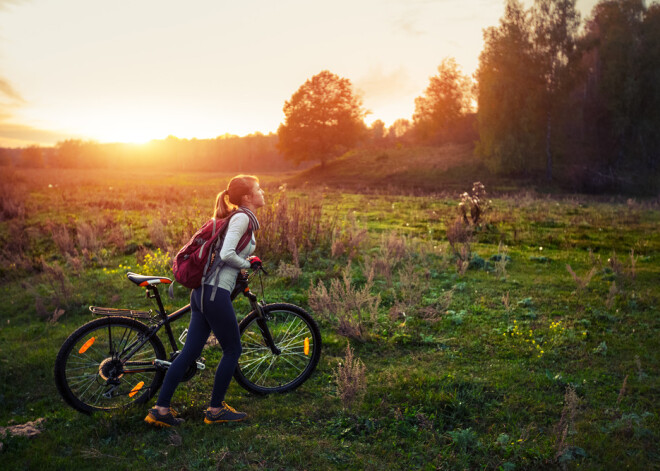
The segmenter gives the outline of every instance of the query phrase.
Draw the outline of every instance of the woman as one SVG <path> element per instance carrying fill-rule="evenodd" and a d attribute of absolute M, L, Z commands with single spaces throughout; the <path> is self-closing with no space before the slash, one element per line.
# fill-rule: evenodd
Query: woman
<path fill-rule="evenodd" d="M 171 397 L 189 366 L 199 357 L 212 330 L 223 350 L 223 357 L 216 371 L 210 406 L 205 412 L 204 422 L 208 424 L 240 421 L 246 419 L 246 414 L 235 410 L 223 401 L 238 361 L 241 351 L 239 328 L 230 298 L 239 270 L 258 267 L 261 263 L 258 257 L 251 257 L 256 244 L 254 234 L 245 248 L 236 253 L 238 242 L 249 229 L 258 230 L 259 224 L 253 213 L 265 204 L 263 192 L 256 177 L 240 175 L 231 179 L 226 189 L 217 195 L 214 214 L 215 219 L 231 218 L 223 241 L 215 255 L 222 261 L 217 272 L 207 276 L 207 284 L 192 291 L 191 296 L 191 318 L 186 341 L 182 350 L 168 370 L 155 407 L 149 410 L 145 421 L 154 425 L 167 427 L 179 424 L 183 421 L 170 406 Z"/>

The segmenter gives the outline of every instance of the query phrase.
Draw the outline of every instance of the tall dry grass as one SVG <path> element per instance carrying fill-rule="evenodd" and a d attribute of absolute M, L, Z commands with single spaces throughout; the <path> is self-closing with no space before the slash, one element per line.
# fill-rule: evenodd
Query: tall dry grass
<path fill-rule="evenodd" d="M 446 234 L 448 242 L 452 252 L 459 262 L 467 262 L 468 264 L 471 256 L 471 244 L 473 237 L 473 232 L 472 227 L 464 222 L 462 218 L 458 217 L 447 227 Z"/>
<path fill-rule="evenodd" d="M 346 254 L 350 259 L 354 259 L 365 245 L 368 240 L 368 232 L 366 227 L 361 226 L 357 220 L 354 212 L 349 212 L 346 219 L 346 223 L 341 227 L 335 227 L 332 232 L 331 251 L 331 256 L 336 257 Z"/>
<path fill-rule="evenodd" d="M 72 256 L 76 254 L 75 243 L 66 225 L 62 224 L 57 224 L 50 226 L 52 239 L 60 254 Z"/>
<path fill-rule="evenodd" d="M 334 223 L 323 220 L 321 195 L 312 195 L 306 198 L 290 199 L 284 188 L 273 198 L 272 203 L 261 209 L 258 215 L 260 225 L 266 229 L 258 234 L 258 251 L 273 259 L 290 258 L 294 246 L 302 254 L 316 249 L 330 246 Z"/>
<path fill-rule="evenodd" d="M 349 410 L 360 402 L 367 390 L 366 373 L 366 367 L 362 361 L 354 353 L 348 342 L 345 354 L 344 362 L 339 364 L 333 374 L 335 380 L 337 385 L 337 391 L 342 403 L 344 409 Z"/>
<path fill-rule="evenodd" d="M 387 233 L 381 234 L 376 254 L 368 254 L 364 255 L 361 265 L 362 270 L 366 278 L 371 271 L 379 277 L 384 278 L 388 287 L 392 287 L 394 271 L 409 254 L 410 249 L 406 238 L 393 231 Z"/>
<path fill-rule="evenodd" d="M 564 399 L 564 406 L 561 415 L 560 420 L 555 429 L 556 440 L 555 445 L 555 458 L 558 459 L 569 449 L 574 441 L 573 437 L 575 436 L 576 432 L 575 426 L 579 403 L 579 399 L 574 388 L 569 385 L 566 389 Z"/>
<path fill-rule="evenodd" d="M 15 219 L 17 218 L 22 219 L 26 217 L 26 202 L 28 195 L 27 190 L 22 178 L 17 175 L 15 171 L 4 168 L 0 180 L 0 221 Z"/>
<path fill-rule="evenodd" d="M 321 279 L 315 286 L 311 281 L 308 293 L 308 302 L 313 311 L 332 324 L 335 329 L 340 335 L 360 341 L 365 341 L 370 334 L 370 329 L 378 324 L 378 308 L 380 304 L 380 294 L 375 295 L 371 293 L 373 286 L 373 272 L 370 273 L 365 283 L 361 288 L 353 284 L 351 277 L 351 267 L 350 262 L 342 272 L 342 279 L 331 279 L 329 290 Z"/>

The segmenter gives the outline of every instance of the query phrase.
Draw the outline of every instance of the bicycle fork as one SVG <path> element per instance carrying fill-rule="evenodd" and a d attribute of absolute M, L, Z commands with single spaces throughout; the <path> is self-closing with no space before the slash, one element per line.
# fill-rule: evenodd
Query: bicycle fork
<path fill-rule="evenodd" d="M 274 355 L 281 355 L 281 350 L 276 346 L 271 333 L 269 329 L 263 312 L 262 305 L 257 301 L 256 296 L 252 295 L 254 299 L 252 297 L 248 296 L 251 302 L 253 310 L 257 312 L 257 316 L 258 316 L 256 321 L 259 328 L 266 343 L 266 344 Z"/>

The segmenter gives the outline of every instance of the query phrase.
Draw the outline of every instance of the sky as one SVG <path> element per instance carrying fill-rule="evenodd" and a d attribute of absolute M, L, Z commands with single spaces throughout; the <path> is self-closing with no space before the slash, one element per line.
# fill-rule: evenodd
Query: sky
<path fill-rule="evenodd" d="M 466 75 L 474 74 L 483 45 L 483 29 L 497 25 L 504 10 L 504 0 L 250 0 L 245 2 L 222 0 L 117 0 L 113 2 L 94 0 L 0 0 L 0 147 L 48 146 L 69 138 L 109 142 L 144 142 L 173 135 L 180 138 L 213 138 L 226 133 L 238 135 L 275 132 L 284 118 L 283 105 L 306 80 L 325 69 L 350 80 L 369 112 L 366 123 L 379 119 L 389 126 L 398 118 L 412 119 L 415 98 L 423 93 L 444 57 L 454 57 Z M 577 6 L 585 18 L 597 0 L 578 0 Z"/>

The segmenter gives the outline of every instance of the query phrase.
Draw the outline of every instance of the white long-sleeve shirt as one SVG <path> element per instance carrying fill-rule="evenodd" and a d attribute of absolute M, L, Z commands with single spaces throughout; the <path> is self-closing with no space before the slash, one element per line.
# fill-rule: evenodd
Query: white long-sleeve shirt
<path fill-rule="evenodd" d="M 238 272 L 242 269 L 250 268 L 250 264 L 246 259 L 254 252 L 256 245 L 256 240 L 253 231 L 251 239 L 245 248 L 238 253 L 236 251 L 238 243 L 247 230 L 249 222 L 249 217 L 244 213 L 238 212 L 231 217 L 219 255 L 223 263 L 220 267 L 220 273 L 216 278 L 215 274 L 207 276 L 206 285 L 212 287 L 214 286 L 225 289 L 231 293 L 234 289 Z"/>

